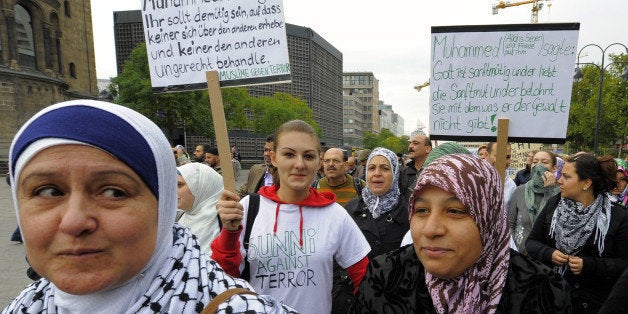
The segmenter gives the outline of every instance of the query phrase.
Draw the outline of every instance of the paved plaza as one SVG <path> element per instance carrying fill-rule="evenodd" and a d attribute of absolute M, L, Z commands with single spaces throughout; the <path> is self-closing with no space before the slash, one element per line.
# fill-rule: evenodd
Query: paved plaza
<path fill-rule="evenodd" d="M 9 186 L 5 184 L 5 180 L 4 176 L 0 176 L 0 311 L 6 307 L 18 294 L 22 290 L 32 281 L 26 275 L 26 271 L 28 266 L 25 260 L 24 246 L 19 243 L 10 241 L 10 238 L 17 225 L 12 198 Z M 245 182 L 248 175 L 248 170 L 243 169 L 239 177 L 236 181 L 236 186 L 238 187 Z"/>

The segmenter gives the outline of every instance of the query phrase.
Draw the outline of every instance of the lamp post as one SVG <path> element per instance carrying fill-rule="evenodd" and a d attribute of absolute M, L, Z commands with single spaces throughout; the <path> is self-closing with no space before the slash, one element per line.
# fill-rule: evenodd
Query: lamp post
<path fill-rule="evenodd" d="M 613 43 L 604 48 L 596 44 L 588 44 L 581 48 L 578 53 L 577 58 L 577 63 L 578 67 L 575 69 L 574 80 L 578 81 L 583 78 L 582 72 L 579 65 L 584 64 L 588 64 L 593 65 L 599 69 L 600 73 L 599 86 L 597 104 L 596 125 L 595 129 L 594 146 L 594 152 L 597 157 L 598 153 L 598 148 L 599 134 L 600 120 L 601 110 L 602 94 L 604 77 L 604 73 L 607 67 L 616 62 L 611 62 L 605 65 L 606 50 L 616 45 L 624 47 L 624 48 L 628 54 L 628 48 L 626 45 L 619 43 Z M 579 59 L 582 51 L 586 48 L 591 46 L 596 47 L 602 52 L 601 66 L 591 62 L 585 62 L 581 63 Z M 621 76 L 623 80 L 628 79 L 628 69 L 625 69 Z M 617 62 L 620 63 L 626 63 L 624 62 Z"/>

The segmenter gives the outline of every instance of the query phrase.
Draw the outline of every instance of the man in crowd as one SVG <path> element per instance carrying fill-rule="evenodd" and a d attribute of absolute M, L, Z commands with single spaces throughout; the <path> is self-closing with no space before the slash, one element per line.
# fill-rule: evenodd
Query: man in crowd
<path fill-rule="evenodd" d="M 323 158 L 324 172 L 325 176 L 313 182 L 312 186 L 319 191 L 326 191 L 334 193 L 336 196 L 336 202 L 343 206 L 352 199 L 360 195 L 363 187 L 366 186 L 366 182 L 360 179 L 351 177 L 353 176 L 347 174 L 346 155 L 341 149 L 335 148 L 329 148 L 324 154 Z"/>
<path fill-rule="evenodd" d="M 217 172 L 222 175 L 222 172 L 220 160 L 218 149 L 214 147 L 212 147 L 206 152 L 205 163 L 211 167 Z"/>
<path fill-rule="evenodd" d="M 197 162 L 205 162 L 206 154 L 209 149 L 210 149 L 209 145 L 205 144 L 200 144 L 196 146 L 194 153 L 194 161 Z"/>
<path fill-rule="evenodd" d="M 401 167 L 400 169 L 406 168 L 405 167 L 405 162 L 404 158 L 403 153 L 396 153 L 397 158 L 400 166 Z"/>
<path fill-rule="evenodd" d="M 533 158 L 537 151 L 536 150 L 532 150 L 527 153 L 525 161 L 526 163 L 525 168 L 517 172 L 514 181 L 517 186 L 524 184 L 530 180 L 531 174 L 531 166 L 533 159 Z"/>
<path fill-rule="evenodd" d="M 358 177 L 358 172 L 357 161 L 355 157 L 354 156 L 350 156 L 347 160 L 347 174 L 348 174 L 355 178 L 356 177 Z"/>
<path fill-rule="evenodd" d="M 516 185 L 513 179 L 512 179 L 505 173 L 501 174 L 505 177 L 504 186 L 504 210 L 507 217 L 510 202 L 516 188 Z M 497 155 L 497 142 L 491 142 L 487 144 L 487 149 L 488 155 L 485 159 L 494 167 L 496 167 Z M 509 142 L 506 147 L 507 150 L 506 155 L 506 168 L 510 167 L 511 159 L 511 147 Z M 516 246 L 511 234 L 509 244 L 512 249 L 517 250 Z"/>
<path fill-rule="evenodd" d="M 243 197 L 251 193 L 255 193 L 263 186 L 269 186 L 273 184 L 273 174 L 275 169 L 272 165 L 270 155 L 274 148 L 274 136 L 272 134 L 266 138 L 263 155 L 264 163 L 254 165 L 250 168 L 247 180 L 237 191 L 240 197 Z"/>
<path fill-rule="evenodd" d="M 514 180 L 509 177 L 506 173 L 501 174 L 505 177 L 504 190 L 504 204 L 506 212 L 508 211 L 510 201 L 516 187 Z M 488 157 L 486 160 L 494 167 L 496 167 L 497 153 L 497 142 L 492 142 L 487 145 Z M 506 149 L 507 149 L 506 158 L 506 168 L 510 167 L 511 159 L 511 147 L 508 142 Z"/>
<path fill-rule="evenodd" d="M 411 191 L 414 187 L 417 177 L 418 170 L 422 167 L 425 160 L 432 149 L 432 144 L 430 138 L 424 135 L 415 135 L 409 140 L 408 153 L 408 157 L 410 160 L 406 166 L 401 172 L 400 183 L 400 190 L 402 194 L 410 195 Z"/>
<path fill-rule="evenodd" d="M 356 177 L 362 180 L 366 180 L 366 176 L 365 178 L 366 172 L 366 164 L 371 151 L 370 149 L 362 149 L 364 150 L 360 150 L 356 157 L 356 161 L 358 162 L 357 169 L 357 173 Z"/>
<path fill-rule="evenodd" d="M 482 159 L 486 159 L 488 156 L 487 145 L 482 145 L 478 148 L 477 153 L 478 157 Z"/>
<path fill-rule="evenodd" d="M 233 152 L 231 154 L 231 160 L 233 168 L 234 174 L 235 179 L 237 180 L 242 169 L 240 161 L 236 158 Z"/>

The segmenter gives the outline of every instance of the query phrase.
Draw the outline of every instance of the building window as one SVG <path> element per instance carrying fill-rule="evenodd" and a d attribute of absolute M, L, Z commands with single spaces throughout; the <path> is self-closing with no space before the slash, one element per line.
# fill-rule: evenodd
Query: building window
<path fill-rule="evenodd" d="M 65 1 L 64 4 L 64 12 L 66 17 L 71 18 L 71 12 L 70 3 L 69 1 Z"/>
<path fill-rule="evenodd" d="M 76 78 L 76 70 L 75 65 L 74 63 L 70 63 L 69 66 L 69 73 L 71 77 Z"/>
<path fill-rule="evenodd" d="M 16 30 L 18 51 L 18 64 L 25 67 L 36 68 L 35 48 L 34 46 L 33 33 L 30 13 L 25 8 L 20 5 L 16 5 L 15 8 Z"/>

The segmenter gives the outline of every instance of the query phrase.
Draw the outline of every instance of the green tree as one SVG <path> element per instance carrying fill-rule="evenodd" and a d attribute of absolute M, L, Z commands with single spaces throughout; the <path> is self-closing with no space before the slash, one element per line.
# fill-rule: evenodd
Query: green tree
<path fill-rule="evenodd" d="M 145 43 L 140 43 L 132 52 L 129 59 L 124 65 L 122 73 L 117 77 L 112 79 L 111 89 L 117 103 L 133 109 L 145 115 L 159 126 L 165 128 L 170 139 L 177 124 L 185 123 L 192 133 L 209 137 L 213 137 L 213 127 L 207 95 L 201 91 L 160 94 L 153 93 L 151 84 L 147 53 Z"/>
<path fill-rule="evenodd" d="M 290 95 L 285 93 L 276 93 L 271 97 L 258 97 L 252 108 L 254 119 L 252 126 L 253 133 L 268 134 L 273 132 L 282 124 L 290 120 L 299 119 L 311 124 L 317 132 L 318 136 L 322 136 L 322 131 L 314 119 L 313 111 L 307 106 L 306 102 Z"/>
<path fill-rule="evenodd" d="M 117 103 L 133 109 L 141 113 L 166 130 L 170 141 L 176 125 L 184 122 L 191 133 L 212 138 L 214 134 L 213 124 L 208 95 L 206 90 L 161 94 L 156 94 L 152 91 L 146 45 L 142 42 L 132 52 L 130 58 L 125 64 L 122 73 L 117 77 L 112 79 L 110 89 Z M 285 93 L 277 93 L 271 97 L 251 97 L 245 88 L 221 88 L 226 121 L 228 130 L 239 129 L 248 129 L 256 133 L 265 134 L 271 133 L 284 122 L 294 119 L 301 119 L 311 124 L 317 130 L 318 136 L 322 135 L 320 128 L 314 120 L 312 111 L 304 101 Z M 253 113 L 254 118 L 252 122 L 247 116 L 247 110 Z"/>
<path fill-rule="evenodd" d="M 365 133 L 363 140 L 363 144 L 365 148 L 372 149 L 378 147 L 382 147 L 387 148 L 396 153 L 404 153 L 407 151 L 408 141 L 409 137 L 404 135 L 400 137 L 395 136 L 390 130 L 384 128 L 377 134 L 369 132 Z"/>
<path fill-rule="evenodd" d="M 628 63 L 628 55 L 612 55 L 611 59 L 613 63 L 605 69 L 602 91 L 599 136 L 598 143 L 600 154 L 609 154 L 609 149 L 616 141 L 620 140 L 628 134 L 628 83 L 622 81 L 620 77 L 623 69 Z M 574 82 L 573 86 L 569 117 L 569 124 L 567 132 L 567 143 L 571 151 L 593 151 L 594 143 L 599 90 L 600 69 L 593 65 L 587 65 L 582 68 L 583 79 L 578 82 Z"/>

